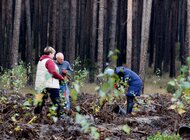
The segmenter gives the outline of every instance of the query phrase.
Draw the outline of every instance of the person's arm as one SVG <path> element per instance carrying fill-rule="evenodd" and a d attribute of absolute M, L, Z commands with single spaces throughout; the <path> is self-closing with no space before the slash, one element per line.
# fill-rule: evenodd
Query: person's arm
<path fill-rule="evenodd" d="M 73 72 L 73 70 L 69 62 L 68 63 L 67 69 L 69 72 L 69 74 L 72 74 Z"/>
<path fill-rule="evenodd" d="M 57 72 L 56 69 L 55 64 L 52 60 L 48 60 L 45 65 L 49 73 L 53 75 L 53 77 L 60 80 L 64 80 L 64 77 Z"/>

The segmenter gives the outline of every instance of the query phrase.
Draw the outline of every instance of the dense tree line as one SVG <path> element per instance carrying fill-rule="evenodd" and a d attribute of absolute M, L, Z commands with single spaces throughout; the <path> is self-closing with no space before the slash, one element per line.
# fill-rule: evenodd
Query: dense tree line
<path fill-rule="evenodd" d="M 0 61 L 1 68 L 10 68 L 15 65 L 21 60 L 34 66 L 37 62 L 44 49 L 47 45 L 54 47 L 56 51 L 60 51 L 64 53 L 67 60 L 73 63 L 78 56 L 87 68 L 91 71 L 103 70 L 107 61 L 112 66 L 116 64 L 107 57 L 111 49 L 113 51 L 117 48 L 120 52 L 118 55 L 117 65 L 126 64 L 143 77 L 145 74 L 145 68 L 149 67 L 153 67 L 155 72 L 157 68 L 164 72 L 169 72 L 171 77 L 176 76 L 176 60 L 180 60 L 181 64 L 185 64 L 188 53 L 188 31 L 185 29 L 188 28 L 188 0 L 0 0 L 0 46 L 1 50 Z"/>

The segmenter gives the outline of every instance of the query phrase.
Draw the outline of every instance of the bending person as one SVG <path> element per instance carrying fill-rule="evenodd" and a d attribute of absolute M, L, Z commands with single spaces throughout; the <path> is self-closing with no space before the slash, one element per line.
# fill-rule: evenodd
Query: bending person
<path fill-rule="evenodd" d="M 121 82 L 119 83 L 127 82 L 128 87 L 126 87 L 126 91 L 125 95 L 126 93 L 127 103 L 127 108 L 126 113 L 122 108 L 120 113 L 123 114 L 131 114 L 132 112 L 132 111 L 134 104 L 134 100 L 135 96 L 140 96 L 141 94 L 142 85 L 142 81 L 140 77 L 140 76 L 130 69 L 126 67 L 120 66 L 119 66 L 115 68 L 115 70 L 109 68 L 105 70 L 105 74 L 112 75 L 115 73 L 116 74 L 117 74 L 120 79 Z M 115 82 L 114 87 L 118 89 L 119 85 L 118 86 Z M 117 111 L 115 112 L 119 111 L 117 107 L 116 109 Z"/>

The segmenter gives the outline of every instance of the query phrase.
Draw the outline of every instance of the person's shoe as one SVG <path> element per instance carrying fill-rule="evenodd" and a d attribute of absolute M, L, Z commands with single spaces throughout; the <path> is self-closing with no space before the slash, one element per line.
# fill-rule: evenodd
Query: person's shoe
<path fill-rule="evenodd" d="M 35 106 L 34 113 L 35 115 L 36 113 L 36 115 L 41 113 L 42 109 L 38 106 L 36 108 Z"/>
<path fill-rule="evenodd" d="M 113 109 L 112 111 L 118 114 L 122 115 L 126 115 L 126 111 L 123 109 L 118 105 L 116 105 Z"/>

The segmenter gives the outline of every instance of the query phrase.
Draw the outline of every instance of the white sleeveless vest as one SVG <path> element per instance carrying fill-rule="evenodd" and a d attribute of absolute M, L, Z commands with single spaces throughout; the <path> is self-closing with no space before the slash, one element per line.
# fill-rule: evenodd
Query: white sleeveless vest
<path fill-rule="evenodd" d="M 47 59 L 43 59 L 43 60 L 38 62 L 36 75 L 35 86 L 35 90 L 39 93 L 43 91 L 43 89 L 48 88 L 54 88 L 58 89 L 60 88 L 59 84 L 59 80 L 54 78 L 53 78 L 52 74 L 50 74 L 45 66 L 46 62 L 51 58 L 45 58 Z M 58 65 L 55 65 L 56 69 L 56 71 L 59 71 L 58 67 L 56 66 Z"/>

